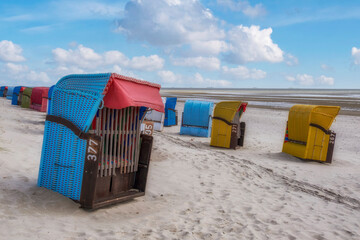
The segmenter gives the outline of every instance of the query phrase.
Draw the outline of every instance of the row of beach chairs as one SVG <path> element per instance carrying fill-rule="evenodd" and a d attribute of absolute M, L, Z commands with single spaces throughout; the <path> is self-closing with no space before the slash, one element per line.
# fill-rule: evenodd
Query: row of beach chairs
<path fill-rule="evenodd" d="M 2 86 L 0 88 L 0 97 L 4 97 L 9 100 L 11 100 L 11 105 L 18 105 L 24 108 L 30 108 L 42 112 L 47 112 L 49 104 L 49 108 L 50 106 L 51 97 L 51 92 L 54 86 L 50 87 L 30 87 L 18 86 L 14 87 Z"/>
<path fill-rule="evenodd" d="M 94 209 L 129 200 L 145 194 L 146 185 L 153 140 L 153 136 L 147 134 L 142 123 L 150 122 L 155 129 L 161 131 L 163 126 L 173 126 L 178 124 L 176 105 L 177 98 L 160 98 L 160 85 L 112 73 L 106 74 L 82 74 L 65 76 L 49 89 L 43 88 L 1 87 L 1 95 L 11 98 L 14 104 L 27 104 L 42 112 L 48 105 L 38 180 L 38 185 L 59 193 L 79 203 L 83 208 Z M 290 109 L 282 151 L 302 159 L 331 163 L 336 134 L 329 129 L 341 107 L 324 106 L 296 105 Z M 217 103 L 214 108 L 214 103 L 205 101 L 186 100 L 182 116 L 180 134 L 202 137 L 211 137 L 210 146 L 236 149 L 244 144 L 245 123 L 240 121 L 241 117 L 246 110 L 247 103 L 239 101 L 226 101 Z"/>

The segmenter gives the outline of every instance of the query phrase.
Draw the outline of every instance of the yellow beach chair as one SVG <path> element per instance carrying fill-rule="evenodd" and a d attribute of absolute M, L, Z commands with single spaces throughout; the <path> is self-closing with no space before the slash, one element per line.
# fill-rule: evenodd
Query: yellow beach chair
<path fill-rule="evenodd" d="M 246 102 L 236 101 L 224 101 L 216 104 L 214 111 L 212 126 L 211 139 L 210 145 L 212 146 L 235 149 L 239 146 L 243 146 L 245 130 L 245 122 L 240 122 L 240 118 L 243 112 L 245 112 L 247 104 Z"/>
<path fill-rule="evenodd" d="M 336 106 L 296 105 L 295 105 L 290 109 L 282 152 L 290 154 L 301 159 L 319 161 L 328 163 L 332 163 L 332 158 L 336 135 L 334 132 L 329 130 L 332 123 L 340 110 L 340 107 Z"/>

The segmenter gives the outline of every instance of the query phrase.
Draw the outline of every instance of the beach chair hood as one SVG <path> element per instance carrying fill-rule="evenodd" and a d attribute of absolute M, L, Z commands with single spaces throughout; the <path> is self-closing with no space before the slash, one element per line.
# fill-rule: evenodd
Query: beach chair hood
<path fill-rule="evenodd" d="M 182 125 L 180 129 L 180 135 L 189 135 L 203 137 L 209 137 L 211 130 L 211 118 L 213 110 L 213 106 L 214 106 L 213 102 L 202 101 L 192 100 L 187 100 L 185 103 L 183 115 L 182 120 Z"/>
<path fill-rule="evenodd" d="M 84 170 L 84 163 L 88 153 L 86 150 L 89 138 L 88 131 L 95 116 L 97 111 L 104 106 L 114 109 L 123 109 L 131 106 L 148 107 L 156 110 L 160 112 L 164 112 L 164 107 L 159 93 L 160 85 L 127 77 L 113 73 L 107 73 L 105 74 L 91 74 L 71 75 L 63 77 L 54 87 L 52 95 L 50 112 L 45 123 L 45 129 L 41 161 L 38 181 L 38 185 L 58 192 L 74 200 L 80 200 L 80 196 L 82 184 L 82 173 Z"/>

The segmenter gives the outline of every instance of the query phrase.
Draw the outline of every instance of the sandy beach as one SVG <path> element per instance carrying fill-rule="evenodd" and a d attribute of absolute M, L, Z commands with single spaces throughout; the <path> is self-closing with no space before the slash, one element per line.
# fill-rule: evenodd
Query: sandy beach
<path fill-rule="evenodd" d="M 146 195 L 132 201 L 93 211 L 85 211 L 75 202 L 55 192 L 36 186 L 41 153 L 45 117 L 44 113 L 11 105 L 9 100 L 0 97 L 0 239 L 319 239 L 360 239 L 360 159 L 359 130 L 360 116 L 339 114 L 331 128 L 337 135 L 332 165 L 303 161 L 281 152 L 288 112 L 281 109 L 256 108 L 249 105 L 242 119 L 247 124 L 244 147 L 237 150 L 214 148 L 209 146 L 210 138 L 199 138 L 179 135 L 179 126 L 164 128 L 164 132 L 155 132 L 153 148 L 147 186 Z M 181 115 L 184 103 L 180 102 L 176 108 Z"/>

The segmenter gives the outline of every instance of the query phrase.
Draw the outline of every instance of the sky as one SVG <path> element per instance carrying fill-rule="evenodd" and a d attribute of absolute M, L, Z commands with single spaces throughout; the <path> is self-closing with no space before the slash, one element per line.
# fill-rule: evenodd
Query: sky
<path fill-rule="evenodd" d="M 326 0 L 273 0 L 259 1 L 237 0 L 133 0 L 129 1 L 97 0 L 58 0 L 54 1 L 0 0 L 0 85 L 50 86 L 56 83 L 61 77 L 71 74 L 113 72 L 160 84 L 164 87 L 200 88 L 301 88 L 360 89 L 360 1 Z"/>

